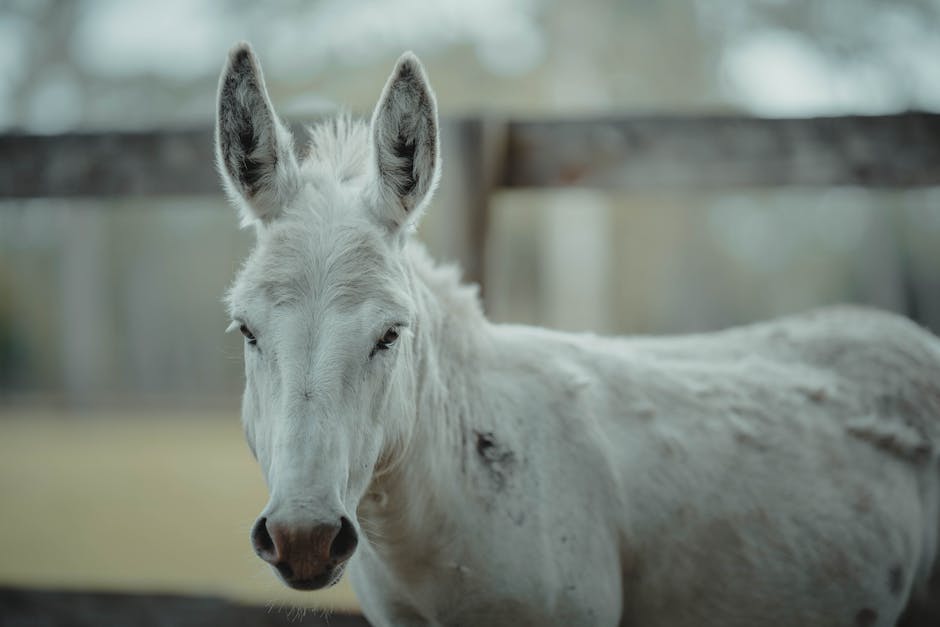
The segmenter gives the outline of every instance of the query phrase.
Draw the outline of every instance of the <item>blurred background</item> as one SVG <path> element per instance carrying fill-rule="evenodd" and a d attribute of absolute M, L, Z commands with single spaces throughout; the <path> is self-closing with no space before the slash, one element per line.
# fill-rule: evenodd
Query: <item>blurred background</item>
<path fill-rule="evenodd" d="M 343 106 L 368 116 L 398 54 L 410 48 L 423 58 L 445 119 L 554 120 L 667 114 L 690 118 L 720 114 L 791 118 L 940 110 L 940 0 L 781 0 L 657 2 L 653 0 L 421 0 L 256 2 L 245 0 L 3 0 L 0 4 L 0 134 L 42 136 L 209 128 L 213 121 L 216 80 L 230 45 L 250 39 L 261 58 L 274 105 L 289 121 L 309 121 Z M 320 593 L 289 593 L 250 550 L 247 530 L 267 499 L 261 477 L 242 440 L 237 410 L 242 382 L 241 339 L 222 333 L 228 323 L 220 298 L 252 243 L 212 180 L 205 194 L 22 196 L 0 188 L 0 577 L 0 586 L 207 594 L 280 608 L 299 606 L 356 607 L 348 584 Z M 838 302 L 864 303 L 904 313 L 940 331 L 940 187 L 918 185 L 750 184 L 605 189 L 589 186 L 487 189 L 482 236 L 451 208 L 462 204 L 460 144 L 450 144 L 440 193 L 418 233 L 441 261 L 479 260 L 470 277 L 482 282 L 491 319 L 627 335 L 709 330 Z M 19 156 L 9 148 L 0 153 L 0 169 L 14 168 Z"/>

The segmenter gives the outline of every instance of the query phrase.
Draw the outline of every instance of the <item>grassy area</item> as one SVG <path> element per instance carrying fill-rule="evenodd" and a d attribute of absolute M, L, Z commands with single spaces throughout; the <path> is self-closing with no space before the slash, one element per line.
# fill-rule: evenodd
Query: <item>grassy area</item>
<path fill-rule="evenodd" d="M 300 593 L 286 589 L 251 551 L 248 530 L 268 498 L 260 473 L 244 444 L 236 413 L 105 412 L 92 415 L 0 409 L 0 496 L 3 502 L 0 524 L 0 584 L 224 595 L 245 602 L 352 609 L 357 605 L 347 581 L 328 591 Z"/>

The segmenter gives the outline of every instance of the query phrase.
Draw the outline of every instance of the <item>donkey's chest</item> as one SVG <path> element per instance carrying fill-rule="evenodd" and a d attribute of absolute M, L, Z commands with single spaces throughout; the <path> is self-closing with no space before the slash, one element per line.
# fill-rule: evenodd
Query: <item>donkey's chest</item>
<path fill-rule="evenodd" d="M 450 556 L 439 555 L 441 562 L 432 567 L 421 565 L 417 568 L 391 568 L 368 551 L 363 552 L 351 574 L 357 595 L 369 620 L 375 625 L 423 625 L 432 626 L 485 625 L 546 625 L 553 624 L 578 625 L 616 624 L 620 609 L 618 596 L 606 599 L 597 594 L 597 587 L 567 582 L 564 564 L 543 562 L 525 565 L 513 560 L 501 559 L 491 547 L 482 547 L 478 559 L 462 551 Z M 503 547 L 503 557 L 514 553 L 510 547 Z M 422 556 L 416 556 L 415 563 L 422 562 Z"/>
<path fill-rule="evenodd" d="M 531 497 L 537 477 L 529 477 L 523 460 L 502 459 L 482 472 L 495 474 L 499 477 L 482 477 L 483 481 L 500 483 L 502 490 L 483 489 L 466 493 L 465 506 L 445 524 L 431 524 L 387 547 L 364 546 L 351 577 L 367 616 L 377 625 L 582 625 L 617 624 L 621 606 L 620 563 L 614 540 L 592 516 L 589 508 L 565 502 L 549 508 Z"/>

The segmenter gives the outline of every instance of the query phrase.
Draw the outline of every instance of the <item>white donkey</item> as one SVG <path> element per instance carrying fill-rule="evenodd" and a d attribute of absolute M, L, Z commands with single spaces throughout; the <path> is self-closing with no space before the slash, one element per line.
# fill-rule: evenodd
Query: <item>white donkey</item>
<path fill-rule="evenodd" d="M 245 335 L 244 428 L 271 495 L 250 535 L 257 552 L 291 588 L 316 589 L 338 582 L 346 564 L 365 615 L 374 625 L 797 626 L 886 626 L 929 618 L 937 577 L 940 417 L 940 342 L 904 318 L 843 307 L 714 334 L 669 338 L 613 339 L 489 323 L 483 316 L 473 289 L 459 285 L 455 271 L 436 267 L 410 235 L 438 180 L 440 155 L 436 103 L 420 62 L 412 53 L 400 57 L 368 124 L 339 117 L 312 128 L 307 156 L 297 157 L 290 134 L 272 110 L 258 62 L 248 45 L 236 46 L 219 82 L 217 159 L 225 187 L 258 240 L 227 297 L 234 326 Z"/>

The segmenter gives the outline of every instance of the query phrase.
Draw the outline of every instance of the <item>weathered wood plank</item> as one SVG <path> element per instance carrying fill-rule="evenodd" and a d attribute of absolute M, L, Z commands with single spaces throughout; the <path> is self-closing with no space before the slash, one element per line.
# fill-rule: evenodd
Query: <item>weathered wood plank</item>
<path fill-rule="evenodd" d="M 53 136 L 9 135 L 0 136 L 0 198 L 194 195 L 220 193 L 221 189 L 214 167 L 211 130 L 206 129 L 141 132 L 74 133 Z"/>
<path fill-rule="evenodd" d="M 608 189 L 754 187 L 856 185 L 874 187 L 907 187 L 940 184 L 940 114 L 908 113 L 896 115 L 793 119 L 763 119 L 744 116 L 660 116 L 599 119 L 528 121 L 513 121 L 508 128 L 509 142 L 503 185 L 510 187 L 545 187 L 576 186 Z"/>
<path fill-rule="evenodd" d="M 876 187 L 904 187 L 940 184 L 940 114 L 907 113 L 898 115 L 795 119 L 762 119 L 743 116 L 656 116 L 508 122 L 503 133 L 506 149 L 497 172 L 490 177 L 495 187 L 533 187 L 582 186 L 607 189 L 856 185 Z M 143 132 L 105 132 L 48 136 L 0 134 L 0 198 L 188 195 L 215 194 L 221 189 L 213 165 L 211 130 L 202 129 Z M 464 120 L 449 120 L 442 125 L 442 141 L 461 140 L 470 127 L 481 127 Z M 446 167 L 464 167 L 451 162 Z"/>
<path fill-rule="evenodd" d="M 222 193 L 219 178 L 214 166 L 213 134 L 210 128 L 160 130 L 137 132 L 95 132 L 52 135 L 0 134 L 0 198 L 151 196 L 209 195 Z M 461 137 L 473 119 L 446 121 L 442 126 L 443 141 Z M 295 129 L 302 138 L 302 129 L 299 123 Z"/>
<path fill-rule="evenodd" d="M 505 124 L 501 120 L 486 118 L 475 118 L 452 122 L 445 127 L 443 136 L 445 173 L 442 179 L 442 192 L 449 191 L 446 186 L 453 186 L 456 193 L 449 196 L 450 203 L 445 208 L 450 215 L 459 220 L 459 227 L 467 244 L 464 254 L 458 256 L 465 280 L 479 285 L 482 291 L 485 272 L 486 242 L 489 226 L 489 202 L 505 171 L 504 159 L 506 152 Z M 481 293 L 485 303 L 485 294 Z"/>

